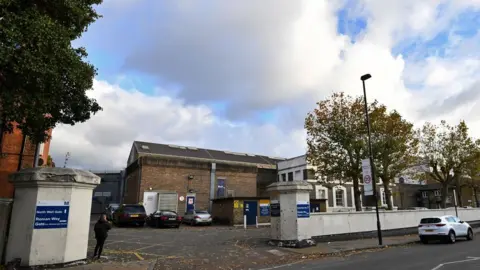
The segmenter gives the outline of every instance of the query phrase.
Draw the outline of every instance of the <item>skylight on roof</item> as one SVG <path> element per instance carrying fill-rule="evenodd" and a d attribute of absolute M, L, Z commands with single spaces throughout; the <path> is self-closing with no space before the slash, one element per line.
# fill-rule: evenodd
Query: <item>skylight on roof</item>
<path fill-rule="evenodd" d="M 187 147 L 187 149 L 192 150 L 198 150 L 198 148 L 194 147 Z"/>
<path fill-rule="evenodd" d="M 149 149 L 149 146 L 145 145 L 141 145 L 141 148 L 147 150 Z"/>
<path fill-rule="evenodd" d="M 245 153 L 233 152 L 228 151 L 224 151 L 224 153 L 234 155 L 246 156 L 246 154 Z"/>
<path fill-rule="evenodd" d="M 183 146 L 173 145 L 168 145 L 169 147 L 174 148 L 183 149 L 187 149 L 187 148 Z"/>
<path fill-rule="evenodd" d="M 285 158 L 279 157 L 268 156 L 268 158 L 272 159 L 281 160 L 285 160 Z"/>

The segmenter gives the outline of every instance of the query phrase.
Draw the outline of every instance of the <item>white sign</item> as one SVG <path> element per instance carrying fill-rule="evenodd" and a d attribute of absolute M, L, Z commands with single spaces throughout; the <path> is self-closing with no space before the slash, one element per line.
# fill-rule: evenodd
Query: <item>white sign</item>
<path fill-rule="evenodd" d="M 103 196 L 106 197 L 110 197 L 111 196 L 111 192 L 103 192 Z"/>
<path fill-rule="evenodd" d="M 179 199 L 182 203 L 185 199 L 184 196 L 180 196 Z"/>
<path fill-rule="evenodd" d="M 362 160 L 362 173 L 364 185 L 364 195 L 367 196 L 372 196 L 373 194 L 373 186 L 371 168 L 370 163 L 370 159 L 366 159 Z"/>

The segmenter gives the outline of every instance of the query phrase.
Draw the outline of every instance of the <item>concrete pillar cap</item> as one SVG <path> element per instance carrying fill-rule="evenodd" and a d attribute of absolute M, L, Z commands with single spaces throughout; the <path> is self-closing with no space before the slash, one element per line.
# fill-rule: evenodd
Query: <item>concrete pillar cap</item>
<path fill-rule="evenodd" d="M 91 172 L 77 169 L 67 168 L 60 168 L 40 167 L 35 168 L 31 168 L 22 170 L 11 175 L 9 181 L 15 185 L 20 184 L 24 184 L 30 182 L 53 182 L 76 183 L 80 183 L 87 184 L 96 185 L 100 184 L 101 178 L 93 173 Z"/>

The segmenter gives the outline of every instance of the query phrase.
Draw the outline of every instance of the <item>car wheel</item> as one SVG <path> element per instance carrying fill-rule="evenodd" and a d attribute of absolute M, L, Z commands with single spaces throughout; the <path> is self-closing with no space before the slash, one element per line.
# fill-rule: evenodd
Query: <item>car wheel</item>
<path fill-rule="evenodd" d="M 420 241 L 424 244 L 428 244 L 428 239 L 426 237 L 422 236 L 420 236 Z"/>
<path fill-rule="evenodd" d="M 451 244 L 455 243 L 456 241 L 456 236 L 454 232 L 452 231 L 450 231 L 447 237 L 447 242 Z"/>
<path fill-rule="evenodd" d="M 160 223 L 157 219 L 155 222 L 155 226 L 156 228 L 160 228 Z"/>
<path fill-rule="evenodd" d="M 467 234 L 467 238 L 466 236 L 467 240 L 471 241 L 472 239 L 473 241 L 474 235 L 473 230 L 470 228 L 469 227 Z"/>

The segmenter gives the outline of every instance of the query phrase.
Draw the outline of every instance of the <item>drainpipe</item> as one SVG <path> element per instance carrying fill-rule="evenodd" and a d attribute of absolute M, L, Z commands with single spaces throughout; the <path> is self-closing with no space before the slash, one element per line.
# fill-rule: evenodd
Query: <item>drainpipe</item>
<path fill-rule="evenodd" d="M 212 213 L 213 201 L 215 198 L 215 189 L 216 163 L 212 163 L 211 165 L 210 184 L 210 197 L 209 208 L 209 212 Z"/>

